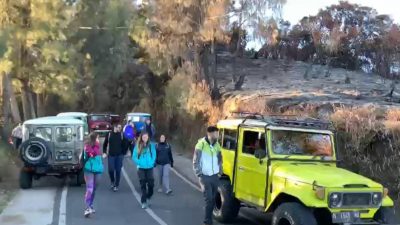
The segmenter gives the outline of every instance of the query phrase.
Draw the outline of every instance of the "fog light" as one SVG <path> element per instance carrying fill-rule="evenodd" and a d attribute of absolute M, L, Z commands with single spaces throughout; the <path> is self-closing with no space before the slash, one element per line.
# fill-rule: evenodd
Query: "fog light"
<path fill-rule="evenodd" d="M 324 200 L 325 198 L 325 188 L 323 187 L 316 187 L 315 190 L 316 197 L 321 200 Z"/>
<path fill-rule="evenodd" d="M 389 192 L 388 188 L 384 188 L 383 193 L 383 198 L 386 198 L 388 196 L 388 192 Z"/>

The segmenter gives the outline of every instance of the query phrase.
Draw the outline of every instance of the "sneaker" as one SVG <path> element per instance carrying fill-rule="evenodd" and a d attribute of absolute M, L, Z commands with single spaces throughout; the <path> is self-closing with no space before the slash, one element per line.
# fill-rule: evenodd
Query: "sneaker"
<path fill-rule="evenodd" d="M 92 207 L 90 209 L 89 207 L 91 214 L 92 214 L 96 213 L 95 209 Z"/>
<path fill-rule="evenodd" d="M 111 184 L 110 187 L 111 190 L 113 190 L 115 186 L 114 184 Z"/>
<path fill-rule="evenodd" d="M 170 190 L 166 191 L 166 195 L 170 195 L 172 192 L 171 188 Z"/>
<path fill-rule="evenodd" d="M 160 188 L 156 191 L 158 191 L 158 193 L 162 193 L 163 192 L 162 188 Z"/>
<path fill-rule="evenodd" d="M 142 209 L 146 209 L 148 207 L 147 204 L 148 203 L 142 203 L 141 207 Z"/>
<path fill-rule="evenodd" d="M 150 207 L 151 203 L 150 205 L 150 199 L 147 199 L 146 205 L 148 206 L 146 207 Z"/>
<path fill-rule="evenodd" d="M 114 186 L 113 189 L 114 192 L 117 192 L 118 191 L 118 187 L 116 186 Z"/>
<path fill-rule="evenodd" d="M 91 210 L 92 209 L 88 208 L 84 211 L 84 215 L 86 218 L 90 216 L 91 212 Z"/>

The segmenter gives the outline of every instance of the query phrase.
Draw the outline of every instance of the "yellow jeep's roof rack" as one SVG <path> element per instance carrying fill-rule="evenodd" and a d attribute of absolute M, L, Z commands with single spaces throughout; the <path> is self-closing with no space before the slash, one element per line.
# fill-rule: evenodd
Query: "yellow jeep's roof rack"
<path fill-rule="evenodd" d="M 333 124 L 331 122 L 311 117 L 307 117 L 296 115 L 275 115 L 277 114 L 269 115 L 265 115 L 258 113 L 251 112 L 245 111 L 235 111 L 231 112 L 232 118 L 239 119 L 243 119 L 242 123 L 246 123 L 246 121 L 250 119 L 255 120 L 259 120 L 267 123 L 268 125 L 289 127 L 298 128 L 320 129 L 327 130 L 334 130 Z"/>

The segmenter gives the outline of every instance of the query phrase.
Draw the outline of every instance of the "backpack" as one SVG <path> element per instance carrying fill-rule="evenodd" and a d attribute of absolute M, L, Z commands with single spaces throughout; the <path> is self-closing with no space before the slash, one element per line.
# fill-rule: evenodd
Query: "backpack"
<path fill-rule="evenodd" d="M 127 125 L 124 130 L 124 136 L 126 139 L 131 141 L 132 140 L 135 138 L 135 134 L 134 129 L 131 125 Z"/>

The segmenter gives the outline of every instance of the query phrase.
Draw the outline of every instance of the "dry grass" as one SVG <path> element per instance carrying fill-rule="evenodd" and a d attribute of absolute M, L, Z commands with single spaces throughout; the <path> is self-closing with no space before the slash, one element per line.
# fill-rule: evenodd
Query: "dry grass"
<path fill-rule="evenodd" d="M 343 108 L 337 109 L 331 117 L 338 133 L 338 151 L 343 161 L 342 166 L 353 171 L 368 177 L 380 183 L 389 188 L 391 196 L 395 199 L 398 206 L 399 202 L 399 198 L 400 188 L 399 184 L 400 152 L 400 132 L 398 120 L 400 115 L 398 110 L 388 110 L 382 117 L 382 110 L 372 107 L 365 108 Z"/>

